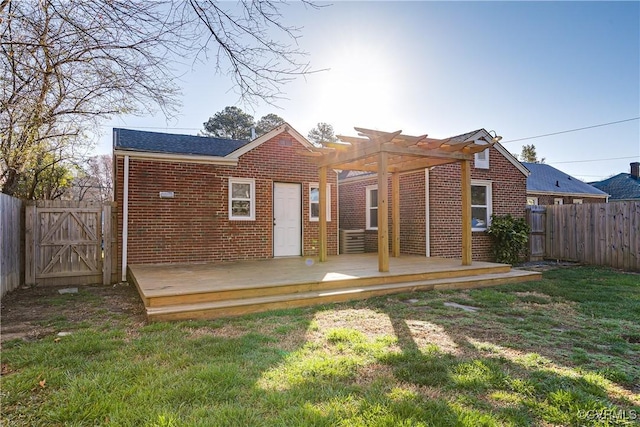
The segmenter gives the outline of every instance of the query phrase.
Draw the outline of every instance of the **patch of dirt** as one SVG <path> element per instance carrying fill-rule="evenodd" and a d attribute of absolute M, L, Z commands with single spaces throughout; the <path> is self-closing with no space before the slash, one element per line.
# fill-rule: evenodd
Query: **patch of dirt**
<path fill-rule="evenodd" d="M 314 331 L 309 331 L 307 338 L 311 341 L 323 341 L 325 332 L 330 329 L 341 328 L 355 329 L 371 340 L 384 336 L 394 336 L 395 332 L 388 315 L 367 309 L 337 309 L 317 313 L 315 319 L 318 329 Z"/>
<path fill-rule="evenodd" d="M 143 304 L 134 286 L 126 284 L 118 284 L 111 286 L 81 286 L 78 293 L 61 295 L 58 291 L 69 286 L 47 286 L 18 289 L 4 296 L 1 305 L 0 343 L 15 339 L 36 340 L 59 331 L 66 326 L 73 330 L 75 324 L 86 323 L 93 325 L 103 325 L 119 317 L 126 316 L 133 326 L 146 323 Z"/>
<path fill-rule="evenodd" d="M 573 267 L 583 265 L 577 262 L 559 261 L 544 260 L 542 261 L 535 261 L 522 263 L 514 266 L 516 268 L 526 270 L 537 271 L 542 272 L 555 269 Z"/>

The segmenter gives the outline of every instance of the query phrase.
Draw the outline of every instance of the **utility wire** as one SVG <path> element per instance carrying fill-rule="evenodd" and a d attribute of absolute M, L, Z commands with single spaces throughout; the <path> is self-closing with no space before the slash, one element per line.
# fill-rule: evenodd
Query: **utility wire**
<path fill-rule="evenodd" d="M 501 141 L 502 144 L 506 143 L 522 141 L 534 139 L 551 136 L 568 133 L 589 129 L 600 127 L 608 126 L 621 123 L 632 121 L 640 119 L 640 117 L 631 118 L 617 121 L 600 124 L 579 128 L 561 131 L 545 134 L 535 136 L 527 137 L 505 141 Z"/>
<path fill-rule="evenodd" d="M 627 119 L 599 124 L 578 128 L 561 131 L 534 136 L 526 137 L 504 141 L 501 141 L 502 144 L 522 141 L 540 138 L 562 134 L 575 132 L 595 128 L 613 125 L 636 120 L 640 120 L 640 116 Z M 128 126 L 129 128 L 140 129 L 186 130 L 196 131 L 200 131 L 200 128 L 189 128 L 169 127 L 147 126 Z M 114 127 L 112 126 L 102 125 L 101 127 Z"/>
<path fill-rule="evenodd" d="M 547 164 L 559 164 L 574 163 L 595 162 L 614 160 L 633 159 L 635 159 L 639 157 L 637 156 L 627 156 L 629 157 L 624 157 L 610 158 L 602 159 L 580 160 L 568 161 L 550 162 Z"/>

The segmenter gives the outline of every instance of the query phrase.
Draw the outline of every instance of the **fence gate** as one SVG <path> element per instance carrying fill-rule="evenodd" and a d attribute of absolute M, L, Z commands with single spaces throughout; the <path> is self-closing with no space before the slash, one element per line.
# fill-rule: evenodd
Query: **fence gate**
<path fill-rule="evenodd" d="M 537 206 L 527 206 L 526 211 L 526 218 L 527 222 L 530 227 L 529 248 L 530 261 L 539 261 L 544 259 L 545 255 L 545 241 L 546 235 L 545 231 L 546 219 L 546 206 Z"/>
<path fill-rule="evenodd" d="M 111 220 L 111 206 L 85 202 L 45 201 L 38 201 L 26 206 L 25 231 L 25 281 L 27 285 L 79 285 L 103 283 L 108 284 L 111 280 L 111 264 L 110 260 L 111 240 L 102 236 L 110 236 Z"/>

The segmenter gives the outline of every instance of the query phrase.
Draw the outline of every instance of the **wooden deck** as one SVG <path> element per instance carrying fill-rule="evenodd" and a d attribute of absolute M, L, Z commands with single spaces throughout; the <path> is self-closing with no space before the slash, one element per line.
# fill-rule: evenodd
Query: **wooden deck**
<path fill-rule="evenodd" d="M 484 262 L 475 262 L 464 267 L 459 259 L 429 258 L 405 255 L 390 259 L 390 272 L 379 273 L 376 254 L 330 256 L 327 262 L 319 263 L 315 259 L 293 258 L 201 264 L 174 264 L 130 265 L 128 271 L 129 281 L 135 284 L 144 303 L 149 321 L 214 318 L 282 308 L 295 307 L 365 298 L 386 294 L 419 290 L 448 289 L 464 289 L 541 279 L 541 273 L 511 269 L 509 265 Z"/>

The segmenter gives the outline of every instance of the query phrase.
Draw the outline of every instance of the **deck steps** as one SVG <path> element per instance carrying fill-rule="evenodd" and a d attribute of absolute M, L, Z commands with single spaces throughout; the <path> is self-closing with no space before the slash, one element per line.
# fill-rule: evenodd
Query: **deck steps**
<path fill-rule="evenodd" d="M 360 299 L 395 293 L 429 290 L 468 289 L 534 280 L 540 280 L 541 273 L 507 268 L 484 272 L 467 272 L 467 275 L 455 275 L 448 274 L 444 277 L 435 277 L 431 274 L 429 279 L 416 280 L 411 275 L 397 276 L 374 283 L 368 282 L 342 281 L 322 282 L 329 285 L 315 290 L 311 284 L 307 284 L 287 286 L 252 288 L 250 293 L 230 293 L 226 291 L 200 293 L 198 298 L 191 294 L 163 300 L 161 304 L 151 305 L 149 300 L 145 302 L 148 321 L 162 321 L 196 319 L 212 319 L 277 309 L 298 307 Z M 205 294 L 207 299 L 199 300 Z M 217 294 L 212 300 L 210 294 Z"/>

